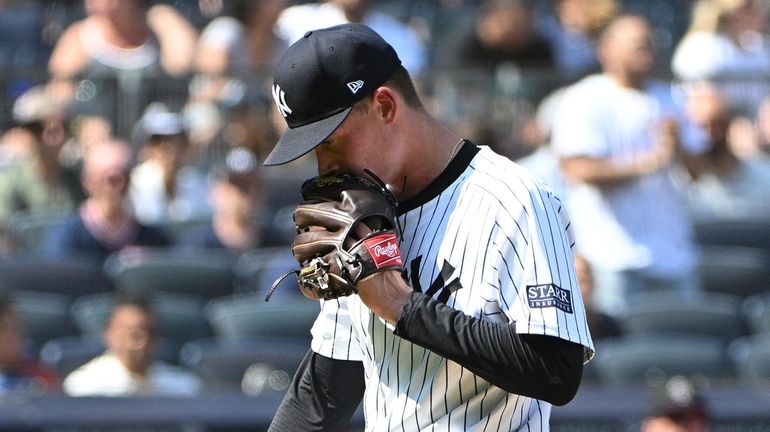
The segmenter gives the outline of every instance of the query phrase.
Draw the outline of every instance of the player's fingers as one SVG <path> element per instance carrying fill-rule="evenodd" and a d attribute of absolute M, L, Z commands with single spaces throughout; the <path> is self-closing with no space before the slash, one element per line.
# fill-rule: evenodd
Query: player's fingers
<path fill-rule="evenodd" d="M 318 292 L 311 287 L 301 283 L 300 282 L 299 286 L 301 293 L 306 297 L 312 300 L 319 300 L 322 298 Z"/>
<path fill-rule="evenodd" d="M 353 221 L 347 214 L 340 211 L 334 203 L 322 203 L 318 204 L 301 205 L 296 208 L 294 212 L 294 222 L 299 228 L 311 226 L 320 226 L 332 231 L 337 230 L 350 225 Z"/>
<path fill-rule="evenodd" d="M 362 223 L 356 223 L 352 228 L 349 237 L 345 239 L 345 243 L 343 247 L 348 250 L 358 241 L 368 236 L 372 231 L 366 224 Z"/>
<path fill-rule="evenodd" d="M 336 249 L 336 245 L 340 244 L 339 236 L 335 232 L 331 232 L 324 229 L 318 229 L 317 227 L 304 231 L 296 235 L 292 247 L 292 252 L 298 262 L 303 262 L 316 257 L 325 255 L 332 252 Z"/>
<path fill-rule="evenodd" d="M 322 277 L 328 285 L 328 289 L 340 291 L 345 288 L 345 281 L 339 276 L 341 272 L 336 251 L 332 251 L 319 259 L 318 264 L 326 275 Z M 320 285 L 319 281 L 313 278 L 312 273 L 304 275 L 310 279 L 307 282 L 301 275 L 299 278 L 299 286 L 302 293 L 307 297 L 314 300 L 324 298 L 324 296 L 320 291 Z M 311 264 L 310 269 L 315 269 Z M 320 274 L 316 276 L 322 276 Z"/>

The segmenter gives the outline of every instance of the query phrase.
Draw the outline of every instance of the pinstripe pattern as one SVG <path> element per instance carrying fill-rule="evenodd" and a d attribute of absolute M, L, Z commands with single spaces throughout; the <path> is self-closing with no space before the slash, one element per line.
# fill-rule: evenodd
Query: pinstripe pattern
<path fill-rule="evenodd" d="M 439 194 L 400 217 L 403 229 L 402 257 L 415 285 L 427 293 L 434 287 L 433 298 L 446 298 L 446 304 L 469 315 L 488 321 L 514 323 L 518 332 L 557 336 L 585 345 L 587 361 L 593 349 L 572 264 L 572 237 L 566 215 L 558 199 L 516 164 L 483 147 L 459 177 Z M 364 361 L 367 385 L 364 403 L 368 431 L 547 431 L 551 407 L 548 403 L 504 392 L 457 364 L 393 335 L 391 326 L 372 314 L 355 295 L 341 300 L 325 302 L 313 330 L 313 349 L 323 355 L 341 359 L 359 359 Z M 553 284 L 570 293 L 570 312 L 554 307 L 530 307 L 533 293 L 528 294 L 528 286 L 549 286 Z M 462 287 L 450 293 L 444 288 L 458 285 Z"/>

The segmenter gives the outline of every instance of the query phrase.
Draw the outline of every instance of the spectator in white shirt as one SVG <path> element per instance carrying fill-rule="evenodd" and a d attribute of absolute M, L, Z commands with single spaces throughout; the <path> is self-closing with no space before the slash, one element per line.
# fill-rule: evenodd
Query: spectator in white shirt
<path fill-rule="evenodd" d="M 699 152 L 703 142 L 686 133 L 686 115 L 672 98 L 670 85 L 650 78 L 654 60 L 651 28 L 643 17 L 622 14 L 611 23 L 600 38 L 599 56 L 604 72 L 586 77 L 565 91 L 553 126 L 552 145 L 558 155 L 565 179 L 566 201 L 576 235 L 576 248 L 595 267 L 597 307 L 607 314 L 620 314 L 634 301 L 629 297 L 636 293 L 657 290 L 669 290 L 691 297 L 699 291 L 696 268 L 698 255 L 685 200 L 671 179 L 671 168 L 691 159 L 688 155 Z"/>
<path fill-rule="evenodd" d="M 154 353 L 157 331 L 153 313 L 148 303 L 138 299 L 123 299 L 117 304 L 108 320 L 103 336 L 107 348 L 105 352 L 69 374 L 62 385 L 66 394 L 73 396 L 125 396 L 148 395 L 190 396 L 198 394 L 202 386 L 199 379 L 189 372 L 156 359 Z"/>
<path fill-rule="evenodd" d="M 677 45 L 672 59 L 671 68 L 676 78 L 686 84 L 686 88 L 693 84 L 707 82 L 724 92 L 732 106 L 749 116 L 754 116 L 762 97 L 770 91 L 765 78 L 767 71 L 770 66 L 770 37 L 767 32 L 768 9 L 761 2 L 754 0 L 699 0 L 693 3 L 692 16 L 688 30 Z"/>
<path fill-rule="evenodd" d="M 301 38 L 307 31 L 350 22 L 362 23 L 370 27 L 378 33 L 394 47 L 405 68 L 412 74 L 417 74 L 425 69 L 428 54 L 424 42 L 417 32 L 391 15 L 375 10 L 371 5 L 373 0 L 324 0 L 317 3 L 299 4 L 287 8 L 280 14 L 276 26 L 276 33 L 290 44 Z"/>

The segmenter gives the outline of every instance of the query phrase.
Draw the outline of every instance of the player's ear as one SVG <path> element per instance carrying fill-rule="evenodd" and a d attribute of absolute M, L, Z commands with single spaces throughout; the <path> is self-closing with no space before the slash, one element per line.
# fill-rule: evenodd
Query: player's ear
<path fill-rule="evenodd" d="M 386 123 L 390 123 L 394 121 L 399 104 L 398 95 L 390 88 L 382 86 L 375 90 L 372 96 L 373 107 L 375 108 L 378 114 L 383 120 Z"/>

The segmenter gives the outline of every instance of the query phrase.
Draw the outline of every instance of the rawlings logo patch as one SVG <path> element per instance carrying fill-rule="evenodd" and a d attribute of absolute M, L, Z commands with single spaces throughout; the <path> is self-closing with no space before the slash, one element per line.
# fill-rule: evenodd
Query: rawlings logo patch
<path fill-rule="evenodd" d="M 526 287 L 528 303 L 530 308 L 542 308 L 555 307 L 566 313 L 573 314 L 573 308 L 571 300 L 571 295 L 570 291 L 561 288 L 554 284 L 544 284 L 542 285 L 531 285 Z"/>
<path fill-rule="evenodd" d="M 401 266 L 402 262 L 397 239 L 395 233 L 384 233 L 364 240 L 364 245 L 374 261 L 376 268 L 382 268 L 388 266 L 396 265 Z"/>

